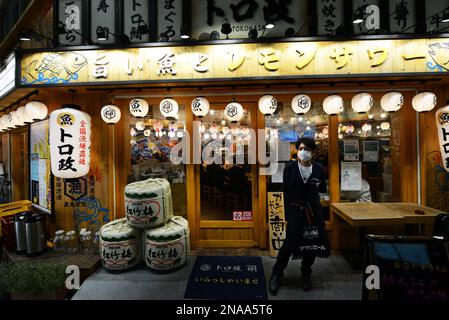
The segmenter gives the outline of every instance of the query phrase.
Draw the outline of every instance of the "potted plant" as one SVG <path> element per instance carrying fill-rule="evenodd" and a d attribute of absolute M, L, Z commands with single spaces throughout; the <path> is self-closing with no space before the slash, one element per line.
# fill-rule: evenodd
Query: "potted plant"
<path fill-rule="evenodd" d="M 64 265 L 53 263 L 19 263 L 15 264 L 0 264 L 0 287 L 4 294 L 9 294 L 12 300 L 60 300 L 64 299 L 67 292 L 65 288 L 65 283 L 66 277 Z"/>

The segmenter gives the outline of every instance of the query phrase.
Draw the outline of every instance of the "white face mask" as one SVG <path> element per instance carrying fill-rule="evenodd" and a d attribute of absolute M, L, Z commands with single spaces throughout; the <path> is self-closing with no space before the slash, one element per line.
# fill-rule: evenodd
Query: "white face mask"
<path fill-rule="evenodd" d="M 311 160 L 312 158 L 312 153 L 310 151 L 302 150 L 298 152 L 298 157 L 301 161 L 305 161 L 306 162 Z"/>

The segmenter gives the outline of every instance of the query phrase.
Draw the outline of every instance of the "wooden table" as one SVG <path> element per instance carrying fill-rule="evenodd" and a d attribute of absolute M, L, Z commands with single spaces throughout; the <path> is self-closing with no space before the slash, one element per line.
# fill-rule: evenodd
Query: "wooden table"
<path fill-rule="evenodd" d="M 331 216 L 333 220 L 332 247 L 335 251 L 340 252 L 341 245 L 339 219 L 343 220 L 353 227 L 358 227 L 362 234 L 366 231 L 366 227 L 379 226 L 389 226 L 419 224 L 432 224 L 436 216 L 443 212 L 429 207 L 419 205 L 415 203 L 385 203 L 361 202 L 357 203 L 353 202 L 351 203 L 335 203 L 331 204 Z M 425 215 L 419 215 L 414 212 L 418 210 L 423 211 Z"/>

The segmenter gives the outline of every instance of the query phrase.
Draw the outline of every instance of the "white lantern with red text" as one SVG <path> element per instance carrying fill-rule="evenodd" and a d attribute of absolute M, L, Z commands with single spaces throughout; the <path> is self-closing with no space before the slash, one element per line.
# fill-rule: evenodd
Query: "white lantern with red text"
<path fill-rule="evenodd" d="M 297 114 L 303 114 L 307 113 L 310 109 L 312 105 L 312 102 L 310 97 L 306 95 L 302 94 L 300 94 L 295 96 L 292 100 L 291 106 L 294 113 Z"/>
<path fill-rule="evenodd" d="M 149 110 L 149 106 L 146 100 L 140 98 L 136 98 L 131 101 L 129 105 L 129 109 L 131 114 L 135 117 L 144 117 L 148 114 Z"/>
<path fill-rule="evenodd" d="M 443 166 L 448 173 L 449 171 L 449 106 L 438 109 L 436 113 L 436 118 L 438 133 L 440 148 L 441 155 L 443 164 Z"/>
<path fill-rule="evenodd" d="M 263 95 L 259 100 L 258 104 L 259 110 L 262 114 L 267 115 L 271 115 L 276 112 L 278 106 L 278 102 L 276 98 L 274 96 L 270 95 Z"/>
<path fill-rule="evenodd" d="M 418 112 L 425 112 L 433 110 L 436 107 L 437 103 L 437 98 L 435 94 L 431 92 L 422 92 L 418 94 L 412 99 L 412 105 L 414 109 Z"/>
<path fill-rule="evenodd" d="M 399 92 L 390 92 L 386 94 L 381 98 L 381 107 L 384 111 L 389 112 L 393 112 L 397 111 L 401 109 L 404 103 L 404 96 Z"/>
<path fill-rule="evenodd" d="M 174 99 L 168 98 L 169 99 L 165 99 L 160 102 L 160 111 L 162 115 L 166 118 L 174 118 L 178 115 L 179 108 L 178 104 Z"/>
<path fill-rule="evenodd" d="M 374 102 L 373 96 L 368 93 L 364 92 L 354 96 L 351 102 L 352 107 L 355 112 L 360 113 L 368 113 L 373 106 Z"/>
<path fill-rule="evenodd" d="M 121 112 L 119 108 L 117 106 L 113 105 L 105 105 L 101 110 L 101 116 L 103 120 L 104 121 L 109 124 L 114 124 L 118 123 L 121 118 Z"/>
<path fill-rule="evenodd" d="M 198 97 L 194 99 L 191 104 L 191 108 L 194 115 L 198 117 L 203 117 L 207 115 L 210 109 L 210 105 L 208 100 L 206 98 L 202 97 Z"/>
<path fill-rule="evenodd" d="M 34 120 L 42 120 L 46 118 L 48 113 L 48 109 L 46 105 L 41 102 L 37 101 L 31 101 L 26 104 L 25 108 L 28 115 L 28 116 Z"/>
<path fill-rule="evenodd" d="M 90 161 L 91 131 L 91 118 L 87 113 L 71 108 L 63 108 L 53 111 L 50 115 L 50 143 L 51 165 L 51 171 L 55 177 L 70 179 L 77 178 L 87 175 L 89 171 Z"/>
<path fill-rule="evenodd" d="M 330 115 L 334 115 L 343 112 L 344 104 L 343 98 L 341 96 L 337 95 L 330 95 L 324 100 L 323 104 L 323 108 L 326 113 Z"/>
<path fill-rule="evenodd" d="M 229 121 L 233 122 L 233 123 L 237 122 L 241 120 L 244 114 L 244 110 L 241 104 L 236 102 L 230 102 L 226 107 L 224 113 L 225 118 Z"/>

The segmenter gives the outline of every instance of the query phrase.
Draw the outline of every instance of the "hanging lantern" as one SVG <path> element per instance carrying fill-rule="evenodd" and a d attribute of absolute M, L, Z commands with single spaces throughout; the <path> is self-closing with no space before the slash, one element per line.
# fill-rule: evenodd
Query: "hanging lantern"
<path fill-rule="evenodd" d="M 382 124 L 381 122 L 380 128 L 385 131 L 389 130 L 390 128 L 390 123 L 388 122 L 383 122 Z"/>
<path fill-rule="evenodd" d="M 446 171 L 449 172 L 449 146 L 448 142 L 449 138 L 448 139 L 449 131 L 449 106 L 438 109 L 436 113 L 436 118 L 439 138 L 440 150 L 443 162 L 443 166 L 444 166 Z"/>
<path fill-rule="evenodd" d="M 367 132 L 371 131 L 372 127 L 370 124 L 367 123 L 362 126 L 362 130 L 363 132 Z"/>
<path fill-rule="evenodd" d="M 135 117 L 144 117 L 148 114 L 149 110 L 149 106 L 146 100 L 140 98 L 136 98 L 131 101 L 129 105 L 129 109 L 131 114 Z"/>
<path fill-rule="evenodd" d="M 160 102 L 160 111 L 162 115 L 166 118 L 174 118 L 177 116 L 179 109 L 178 103 L 173 99 L 169 98 L 170 99 L 165 99 Z"/>
<path fill-rule="evenodd" d="M 3 124 L 8 130 L 14 128 L 14 126 L 12 122 L 12 118 L 11 114 L 7 114 L 2 117 L 3 119 Z"/>
<path fill-rule="evenodd" d="M 194 99 L 191 104 L 191 108 L 194 115 L 198 117 L 203 117 L 207 115 L 209 111 L 210 107 L 209 101 L 206 98 L 202 97 L 198 97 Z"/>
<path fill-rule="evenodd" d="M 355 130 L 354 126 L 353 125 L 349 125 L 345 128 L 347 129 L 345 130 L 347 134 L 353 134 Z"/>
<path fill-rule="evenodd" d="M 425 112 L 433 110 L 436 107 L 437 103 L 437 98 L 435 94 L 431 92 L 423 92 L 418 94 L 413 98 L 412 103 L 413 108 L 418 112 Z"/>
<path fill-rule="evenodd" d="M 117 106 L 113 105 L 105 105 L 101 110 L 101 116 L 103 120 L 104 121 L 109 124 L 114 124 L 118 123 L 121 118 L 121 112 L 119 108 Z"/>
<path fill-rule="evenodd" d="M 87 175 L 89 171 L 90 163 L 91 127 L 91 118 L 87 113 L 71 108 L 63 108 L 52 112 L 50 115 L 50 139 L 51 171 L 55 177 L 71 179 L 72 178 L 78 178 Z"/>
<path fill-rule="evenodd" d="M 26 112 L 31 119 L 35 120 L 42 120 L 46 118 L 48 113 L 48 109 L 46 105 L 41 102 L 37 101 L 32 101 L 28 103 L 27 103 L 25 107 L 26 108 Z"/>
<path fill-rule="evenodd" d="M 27 114 L 25 106 L 22 106 L 17 109 L 17 112 L 22 121 L 26 124 L 28 123 L 32 123 L 33 121 L 33 119 Z"/>
<path fill-rule="evenodd" d="M 259 99 L 258 106 L 261 113 L 265 115 L 271 115 L 276 112 L 278 104 L 278 102 L 276 98 L 271 95 L 264 95 Z"/>
<path fill-rule="evenodd" d="M 330 115 L 334 115 L 343 112 L 344 106 L 344 102 L 342 97 L 338 95 L 330 95 L 324 100 L 323 104 L 323 108 L 326 113 Z"/>
<path fill-rule="evenodd" d="M 242 118 L 244 114 L 244 110 L 241 104 L 240 104 L 236 102 L 232 102 L 226 106 L 224 114 L 226 119 L 234 123 L 240 121 Z"/>
<path fill-rule="evenodd" d="M 151 134 L 151 130 L 150 129 L 146 129 L 145 131 L 144 129 L 144 136 L 149 137 Z"/>
<path fill-rule="evenodd" d="M 355 112 L 360 113 L 367 113 L 373 107 L 374 103 L 374 99 L 372 95 L 368 93 L 364 92 L 354 96 L 351 102 L 352 107 Z"/>
<path fill-rule="evenodd" d="M 404 96 L 399 92 L 391 92 L 384 95 L 381 100 L 381 107 L 384 111 L 389 112 L 393 112 L 397 111 L 401 109 L 404 103 Z"/>
<path fill-rule="evenodd" d="M 310 97 L 306 95 L 302 94 L 300 94 L 295 96 L 292 100 L 291 106 L 294 113 L 297 114 L 303 114 L 307 113 L 310 109 L 312 105 L 312 102 Z"/>
<path fill-rule="evenodd" d="M 19 127 L 21 125 L 20 120 L 18 117 L 17 112 L 18 111 L 13 111 L 9 114 L 11 114 L 11 120 L 13 127 Z"/>

